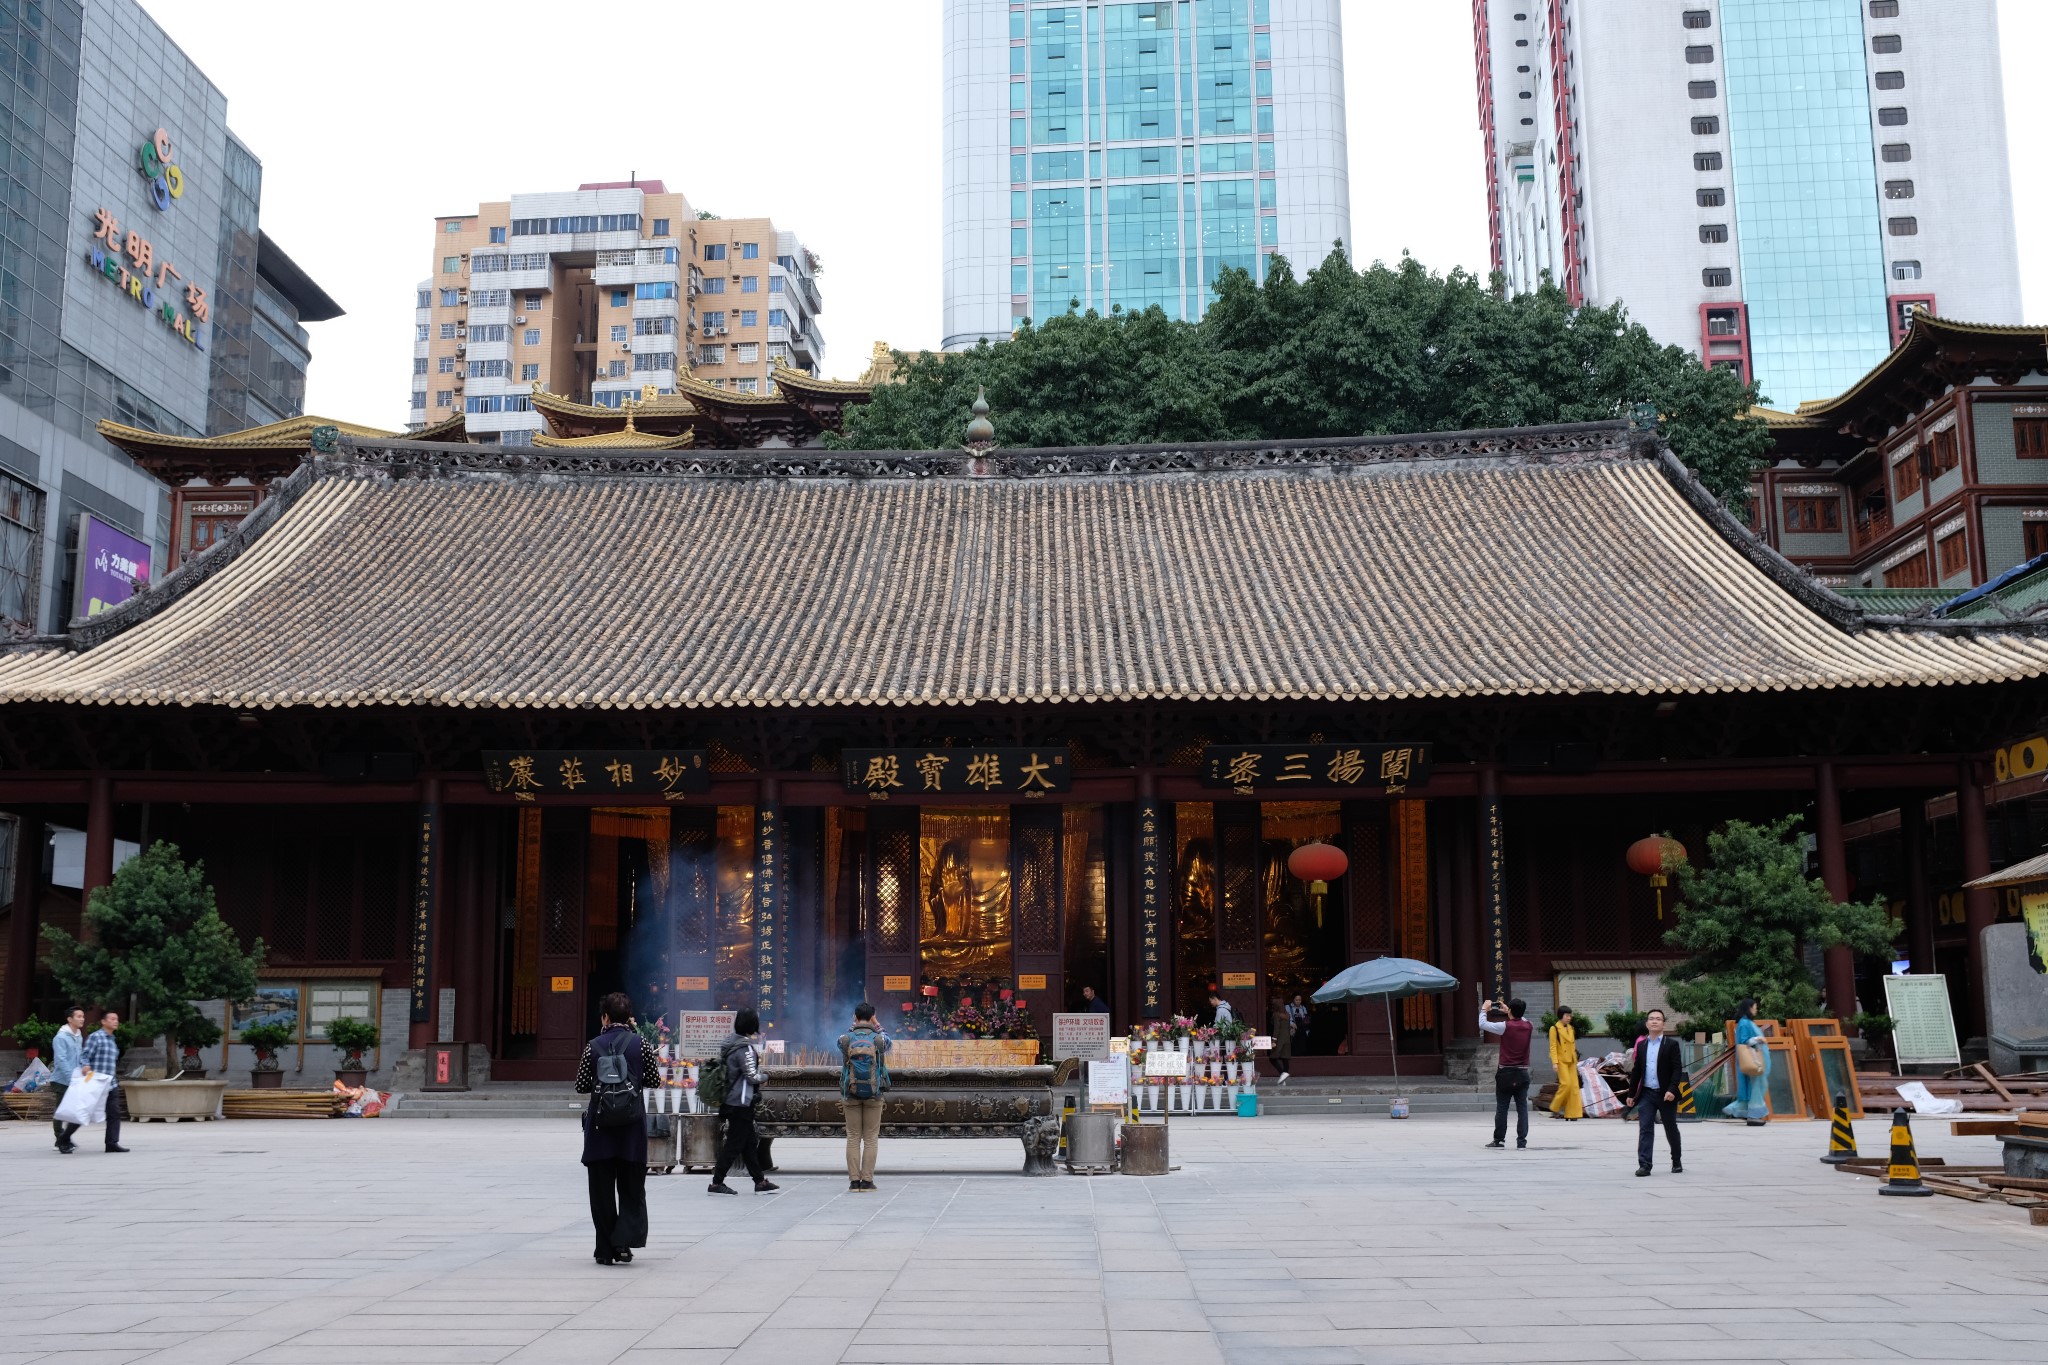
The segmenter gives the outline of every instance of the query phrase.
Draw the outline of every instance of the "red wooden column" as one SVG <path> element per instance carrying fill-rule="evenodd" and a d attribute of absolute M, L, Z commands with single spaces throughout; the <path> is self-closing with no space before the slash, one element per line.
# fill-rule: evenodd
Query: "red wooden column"
<path fill-rule="evenodd" d="M 93 890 L 110 884 L 113 875 L 114 835 L 111 779 L 103 774 L 90 779 L 88 787 L 88 808 L 82 879 L 81 905 L 88 905 Z"/>
<path fill-rule="evenodd" d="M 1823 761 L 1815 765 L 1817 838 L 1822 880 L 1831 899 L 1837 903 L 1845 902 L 1850 891 L 1835 769 L 1831 762 Z M 1853 953 L 1846 945 L 1837 945 L 1824 950 L 1826 1007 L 1839 1018 L 1845 1020 L 1856 1014 Z"/>
<path fill-rule="evenodd" d="M 1964 758 L 1958 764 L 1957 804 L 1962 861 L 1962 879 L 1965 885 L 1991 873 L 1984 796 L 1974 759 Z M 1968 889 L 1963 892 L 1968 953 L 1971 1027 L 1980 1036 L 1988 1033 L 1982 935 L 1994 922 L 1996 914 L 1995 894 L 1990 889 Z"/>
<path fill-rule="evenodd" d="M 0 982 L 0 1018 L 12 1023 L 25 1018 L 29 1010 L 38 951 L 38 901 L 43 848 L 47 837 L 44 818 L 39 812 L 23 814 L 18 821 L 7 968 L 4 982 Z"/>
<path fill-rule="evenodd" d="M 1928 832 L 1925 793 L 1909 792 L 1901 805 L 1902 862 L 1905 884 L 1905 913 L 1908 953 L 1914 973 L 1932 972 L 1934 961 L 1934 927 L 1933 900 L 1928 882 L 1927 862 Z"/>

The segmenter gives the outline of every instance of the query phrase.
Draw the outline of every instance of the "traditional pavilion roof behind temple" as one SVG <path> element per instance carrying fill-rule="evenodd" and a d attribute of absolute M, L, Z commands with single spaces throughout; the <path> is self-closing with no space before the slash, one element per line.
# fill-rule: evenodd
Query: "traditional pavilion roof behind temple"
<path fill-rule="evenodd" d="M 964 705 L 1157 700 L 1272 701 L 1793 691 L 1924 686 L 2034 678 L 2048 670 L 2048 637 L 2025 625 L 1983 628 L 1868 618 L 1755 541 L 1654 438 L 1614 423 L 1404 437 L 1081 449 L 909 453 L 490 446 L 352 438 L 310 456 L 235 533 L 138 596 L 72 631 L 0 652 L 0 702 L 272 707 L 684 708 Z"/>

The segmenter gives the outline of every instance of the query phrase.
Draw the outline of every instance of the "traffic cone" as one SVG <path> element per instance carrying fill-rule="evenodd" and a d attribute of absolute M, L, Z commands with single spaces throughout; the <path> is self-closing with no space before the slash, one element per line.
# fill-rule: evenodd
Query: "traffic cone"
<path fill-rule="evenodd" d="M 1819 1159 L 1826 1164 L 1840 1165 L 1855 1161 L 1858 1157 L 1854 1134 L 1849 1115 L 1845 1095 L 1837 1094 L 1834 1098 L 1828 1153 Z"/>
<path fill-rule="evenodd" d="M 1887 1169 L 1887 1183 L 1878 1190 L 1881 1195 L 1931 1197 L 1935 1192 L 1923 1184 L 1920 1177 L 1920 1169 L 1910 1130 L 1910 1111 L 1902 1108 L 1893 1110 L 1890 1160 Z"/>

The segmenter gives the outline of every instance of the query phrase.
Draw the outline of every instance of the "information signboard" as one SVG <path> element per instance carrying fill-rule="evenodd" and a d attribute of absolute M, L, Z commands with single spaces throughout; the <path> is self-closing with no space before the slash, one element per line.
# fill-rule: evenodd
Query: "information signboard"
<path fill-rule="evenodd" d="M 1632 1010 L 1635 1005 L 1635 977 L 1631 971 L 1568 971 L 1556 973 L 1556 1001 L 1559 1006 L 1570 1005 L 1581 1022 L 1580 1033 L 1597 1032 L 1603 1028 L 1605 1016 L 1610 1010 Z"/>
<path fill-rule="evenodd" d="M 1960 1055 L 1948 988 L 1943 974 L 1916 974 L 1908 975 L 1889 975 L 1884 978 L 1888 1012 L 1894 1021 L 1893 1046 L 1898 1066 L 1942 1064 L 1960 1065 Z"/>
<path fill-rule="evenodd" d="M 1185 1078 L 1188 1074 L 1188 1053 L 1168 1050 L 1149 1050 L 1144 1054 L 1145 1074 L 1149 1077 Z"/>
<path fill-rule="evenodd" d="M 1118 1055 L 1090 1061 L 1088 1065 L 1088 1101 L 1091 1108 L 1108 1107 L 1120 1110 L 1128 1106 L 1130 1099 L 1130 1081 L 1128 1056 Z"/>
<path fill-rule="evenodd" d="M 677 1056 L 685 1059 L 700 1060 L 717 1055 L 720 1045 L 732 1031 L 736 1011 L 684 1011 L 679 1014 L 676 1041 Z"/>
<path fill-rule="evenodd" d="M 1069 1058 L 1089 1060 L 1110 1056 L 1111 1016 L 1105 1013 L 1055 1013 L 1052 1022 L 1052 1047 L 1049 1059 L 1055 1062 Z"/>

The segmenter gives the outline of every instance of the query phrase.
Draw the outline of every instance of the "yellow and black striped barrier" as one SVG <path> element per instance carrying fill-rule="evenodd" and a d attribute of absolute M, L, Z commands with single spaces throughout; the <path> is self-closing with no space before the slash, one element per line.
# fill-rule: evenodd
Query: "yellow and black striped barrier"
<path fill-rule="evenodd" d="M 1858 1156 L 1853 1129 L 1849 1115 L 1846 1095 L 1839 1094 L 1835 1096 L 1830 1129 L 1829 1150 L 1820 1160 L 1825 1164 L 1842 1165 L 1856 1160 Z"/>
<path fill-rule="evenodd" d="M 1063 1096 L 1060 1133 L 1056 1160 L 1065 1160 L 1068 1155 L 1068 1142 L 1067 1125 L 1078 1110 L 1077 1098 L 1070 1092 Z"/>
<path fill-rule="evenodd" d="M 1677 1097 L 1677 1117 L 1682 1121 L 1690 1121 L 1697 1120 L 1698 1116 L 1696 1101 L 1689 1076 L 1682 1072 L 1678 1078 Z"/>
<path fill-rule="evenodd" d="M 1910 1112 L 1902 1108 L 1893 1110 L 1889 1160 L 1886 1183 L 1878 1190 L 1881 1195 L 1931 1197 L 1935 1192 L 1922 1183 L 1919 1165 L 1910 1129 Z"/>

